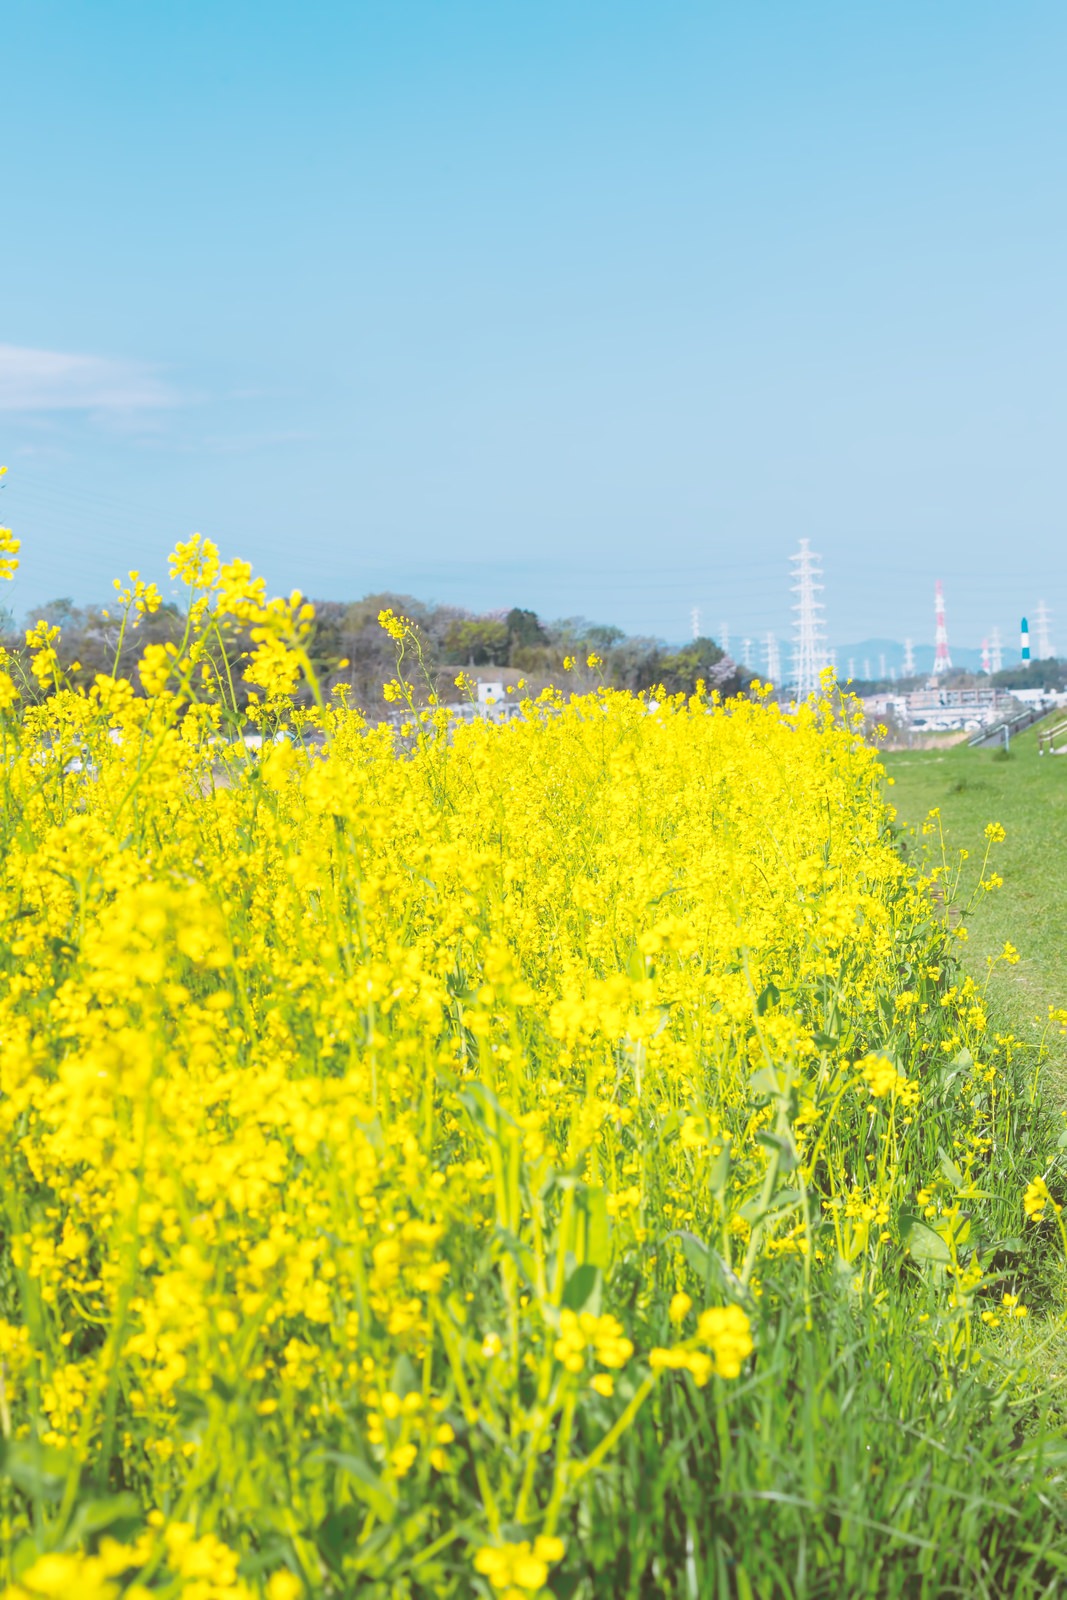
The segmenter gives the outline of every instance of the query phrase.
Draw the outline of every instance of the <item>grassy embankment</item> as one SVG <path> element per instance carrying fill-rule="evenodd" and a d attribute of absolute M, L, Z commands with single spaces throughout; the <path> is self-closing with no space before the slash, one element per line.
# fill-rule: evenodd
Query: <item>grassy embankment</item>
<path fill-rule="evenodd" d="M 959 901 L 965 905 L 977 881 L 983 853 L 983 830 L 988 821 L 999 821 L 1006 830 L 1006 841 L 997 847 L 995 868 L 1004 886 L 977 899 L 967 920 L 969 935 L 964 963 L 979 982 L 986 978 L 989 961 L 1010 941 L 1020 953 L 1017 965 L 997 963 L 987 984 L 996 1027 L 1013 1032 L 1035 1050 L 1043 1037 L 1049 1050 L 1040 1077 L 1046 1107 L 1055 1116 L 1067 1116 L 1067 1043 L 1058 1026 L 1048 1027 L 1049 1008 L 1067 1006 L 1067 871 L 1067 759 L 1038 755 L 1038 733 L 1063 717 L 1059 712 L 1013 740 L 1010 755 L 961 745 L 948 749 L 889 753 L 884 758 L 899 825 L 906 830 L 905 847 L 914 859 L 927 847 L 935 857 L 941 846 L 937 835 L 922 837 L 922 826 L 932 808 L 938 808 L 948 861 L 958 861 L 960 849 L 971 852 L 961 874 Z M 1032 1375 L 1062 1413 L 1067 1393 L 1067 1335 L 1054 1291 L 1051 1300 L 1037 1307 L 1023 1334 Z M 1019 1359 L 1019 1346 L 1003 1353 L 1008 1364 Z"/>
<path fill-rule="evenodd" d="M 1016 737 L 1007 760 L 1001 751 L 973 750 L 965 744 L 950 749 L 891 753 L 884 757 L 899 824 L 908 830 L 907 849 L 915 856 L 924 846 L 939 850 L 937 836 L 922 838 L 921 827 L 931 808 L 938 808 L 950 864 L 964 848 L 971 853 L 963 868 L 959 900 L 965 904 L 976 882 L 984 848 L 983 829 L 990 820 L 1002 823 L 1008 836 L 996 855 L 996 870 L 1004 879 L 1002 888 L 981 896 L 968 919 L 969 937 L 965 962 L 977 980 L 985 977 L 988 962 L 1009 940 L 1021 954 L 1017 966 L 998 964 L 988 987 L 1000 1024 L 1031 1042 L 1046 1030 L 1049 1007 L 1067 1007 L 1067 758 L 1038 756 L 1038 732 L 1063 716 L 1057 711 L 1050 720 Z M 1050 1105 L 1067 1110 L 1067 1045 L 1055 1028 L 1048 1033 L 1050 1057 L 1043 1077 Z"/>

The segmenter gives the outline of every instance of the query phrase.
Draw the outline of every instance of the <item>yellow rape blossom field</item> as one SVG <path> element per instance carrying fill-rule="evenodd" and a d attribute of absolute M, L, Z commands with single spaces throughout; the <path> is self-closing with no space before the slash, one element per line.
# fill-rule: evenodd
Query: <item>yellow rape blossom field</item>
<path fill-rule="evenodd" d="M 419 641 L 401 617 L 382 617 L 397 643 L 401 726 L 377 726 L 320 693 L 307 660 L 311 612 L 299 596 L 270 601 L 248 568 L 194 538 L 171 558 L 189 599 L 185 641 L 147 649 L 136 680 L 65 681 L 47 627 L 1 673 L 0 1124 L 4 1166 L 0 1255 L 0 1556 L 6 1600 L 307 1597 L 575 1597 L 1057 1594 L 1067 1571 L 1064 1458 L 1049 1400 L 1027 1364 L 1034 1324 L 1059 1292 L 1057 1137 L 1041 1107 L 1030 1053 L 997 1032 L 936 885 L 905 864 L 853 706 L 833 693 L 790 714 L 761 689 L 734 703 L 549 692 L 508 722 L 455 722 L 408 682 Z M 118 597 L 125 630 L 159 597 L 136 575 Z M 234 666 L 227 629 L 250 629 L 249 658 Z"/>

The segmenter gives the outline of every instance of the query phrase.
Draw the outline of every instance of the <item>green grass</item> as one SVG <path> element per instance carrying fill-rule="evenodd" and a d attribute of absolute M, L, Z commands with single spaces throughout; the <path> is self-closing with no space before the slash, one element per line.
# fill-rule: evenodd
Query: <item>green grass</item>
<path fill-rule="evenodd" d="M 893 784 L 888 793 L 905 834 L 905 847 L 915 857 L 925 845 L 939 847 L 937 837 L 922 839 L 921 826 L 931 808 L 939 807 L 950 863 L 962 848 L 971 852 L 960 883 L 964 901 L 976 881 L 985 845 L 983 830 L 989 821 L 1001 822 L 1008 834 L 1005 843 L 994 847 L 992 862 L 1004 881 L 1002 889 L 983 895 L 967 919 L 970 936 L 964 962 L 976 978 L 985 978 L 987 959 L 1001 951 L 1007 939 L 1019 950 L 1018 966 L 997 966 L 988 989 L 999 1025 L 1032 1042 L 1045 1031 L 1049 1006 L 1067 1006 L 1067 757 L 1038 756 L 1038 725 L 1015 738 L 1008 760 L 1001 751 L 973 750 L 965 744 L 951 749 L 889 753 L 883 760 Z M 1051 1054 L 1045 1076 L 1046 1093 L 1057 1107 L 1067 1107 L 1067 1045 L 1055 1029 L 1048 1037 Z"/>
<path fill-rule="evenodd" d="M 979 981 L 987 978 L 987 962 L 1010 941 L 1020 953 L 1018 965 L 997 964 L 988 983 L 993 1027 L 1015 1033 L 1034 1049 L 1044 1036 L 1050 1054 L 1041 1068 L 1042 1099 L 1056 1120 L 1067 1115 L 1067 1044 L 1058 1027 L 1048 1028 L 1048 1007 L 1067 1007 L 1067 757 L 1038 756 L 1038 733 L 1063 719 L 1059 712 L 1014 739 L 1007 760 L 1001 751 L 974 750 L 963 744 L 949 749 L 887 753 L 883 759 L 892 785 L 888 790 L 909 856 L 919 860 L 925 846 L 936 861 L 941 847 L 937 835 L 922 837 L 922 826 L 932 808 L 938 807 L 949 864 L 969 850 L 960 881 L 960 899 L 965 904 L 978 878 L 985 847 L 984 828 L 990 821 L 1002 823 L 1008 837 L 992 849 L 991 866 L 1004 879 L 1002 888 L 980 895 L 966 918 L 969 935 L 963 963 Z M 1025 1294 L 1035 1313 L 1009 1337 L 1003 1328 L 991 1336 L 986 1350 L 1009 1369 L 1024 1364 L 1033 1394 L 1042 1396 L 1053 1426 L 1067 1427 L 1067 1332 L 1061 1312 L 1067 1281 L 1062 1268 L 1050 1271 L 1046 1265 L 1041 1286 L 1032 1282 Z"/>

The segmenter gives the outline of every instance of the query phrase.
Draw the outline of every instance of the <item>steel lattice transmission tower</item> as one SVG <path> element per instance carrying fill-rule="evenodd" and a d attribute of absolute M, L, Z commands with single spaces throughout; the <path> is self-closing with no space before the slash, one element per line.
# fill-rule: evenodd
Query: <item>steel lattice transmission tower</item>
<path fill-rule="evenodd" d="M 781 683 L 781 667 L 779 647 L 777 638 L 773 632 L 768 632 L 765 641 L 765 653 L 766 671 L 768 680 L 778 688 Z"/>
<path fill-rule="evenodd" d="M 798 597 L 792 608 L 796 616 L 793 661 L 794 692 L 798 700 L 804 700 L 818 688 L 820 672 L 826 663 L 826 648 L 822 625 L 823 603 L 816 597 L 823 589 L 819 557 L 811 552 L 808 539 L 800 539 L 799 551 L 790 558 L 793 566 L 791 591 Z"/>
<path fill-rule="evenodd" d="M 990 645 L 990 664 L 992 674 L 997 674 L 1001 672 L 1003 667 L 1002 644 L 999 627 L 994 627 L 991 634 Z"/>
<path fill-rule="evenodd" d="M 1054 656 L 1055 652 L 1051 639 L 1050 629 L 1051 615 L 1043 599 L 1038 605 L 1035 615 L 1036 649 L 1037 660 L 1046 660 Z"/>
<path fill-rule="evenodd" d="M 942 582 L 938 580 L 935 587 L 935 652 L 933 670 L 935 676 L 947 673 L 952 667 L 948 644 L 948 637 L 945 619 L 945 609 Z"/>
<path fill-rule="evenodd" d="M 903 674 L 906 679 L 915 676 L 915 663 L 913 649 L 913 641 L 909 638 L 905 638 L 904 646 Z"/>

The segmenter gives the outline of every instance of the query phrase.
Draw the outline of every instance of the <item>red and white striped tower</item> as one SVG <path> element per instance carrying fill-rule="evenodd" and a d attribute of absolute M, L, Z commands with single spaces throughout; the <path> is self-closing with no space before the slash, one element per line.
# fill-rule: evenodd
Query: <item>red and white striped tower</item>
<path fill-rule="evenodd" d="M 981 669 L 984 674 L 989 675 L 991 668 L 991 664 L 990 651 L 988 639 L 982 639 L 981 658 Z"/>
<path fill-rule="evenodd" d="M 938 579 L 935 589 L 935 617 L 936 621 L 935 638 L 935 654 L 933 666 L 934 675 L 941 675 L 951 670 L 952 663 L 949 652 L 945 613 L 944 599 L 942 583 Z"/>

